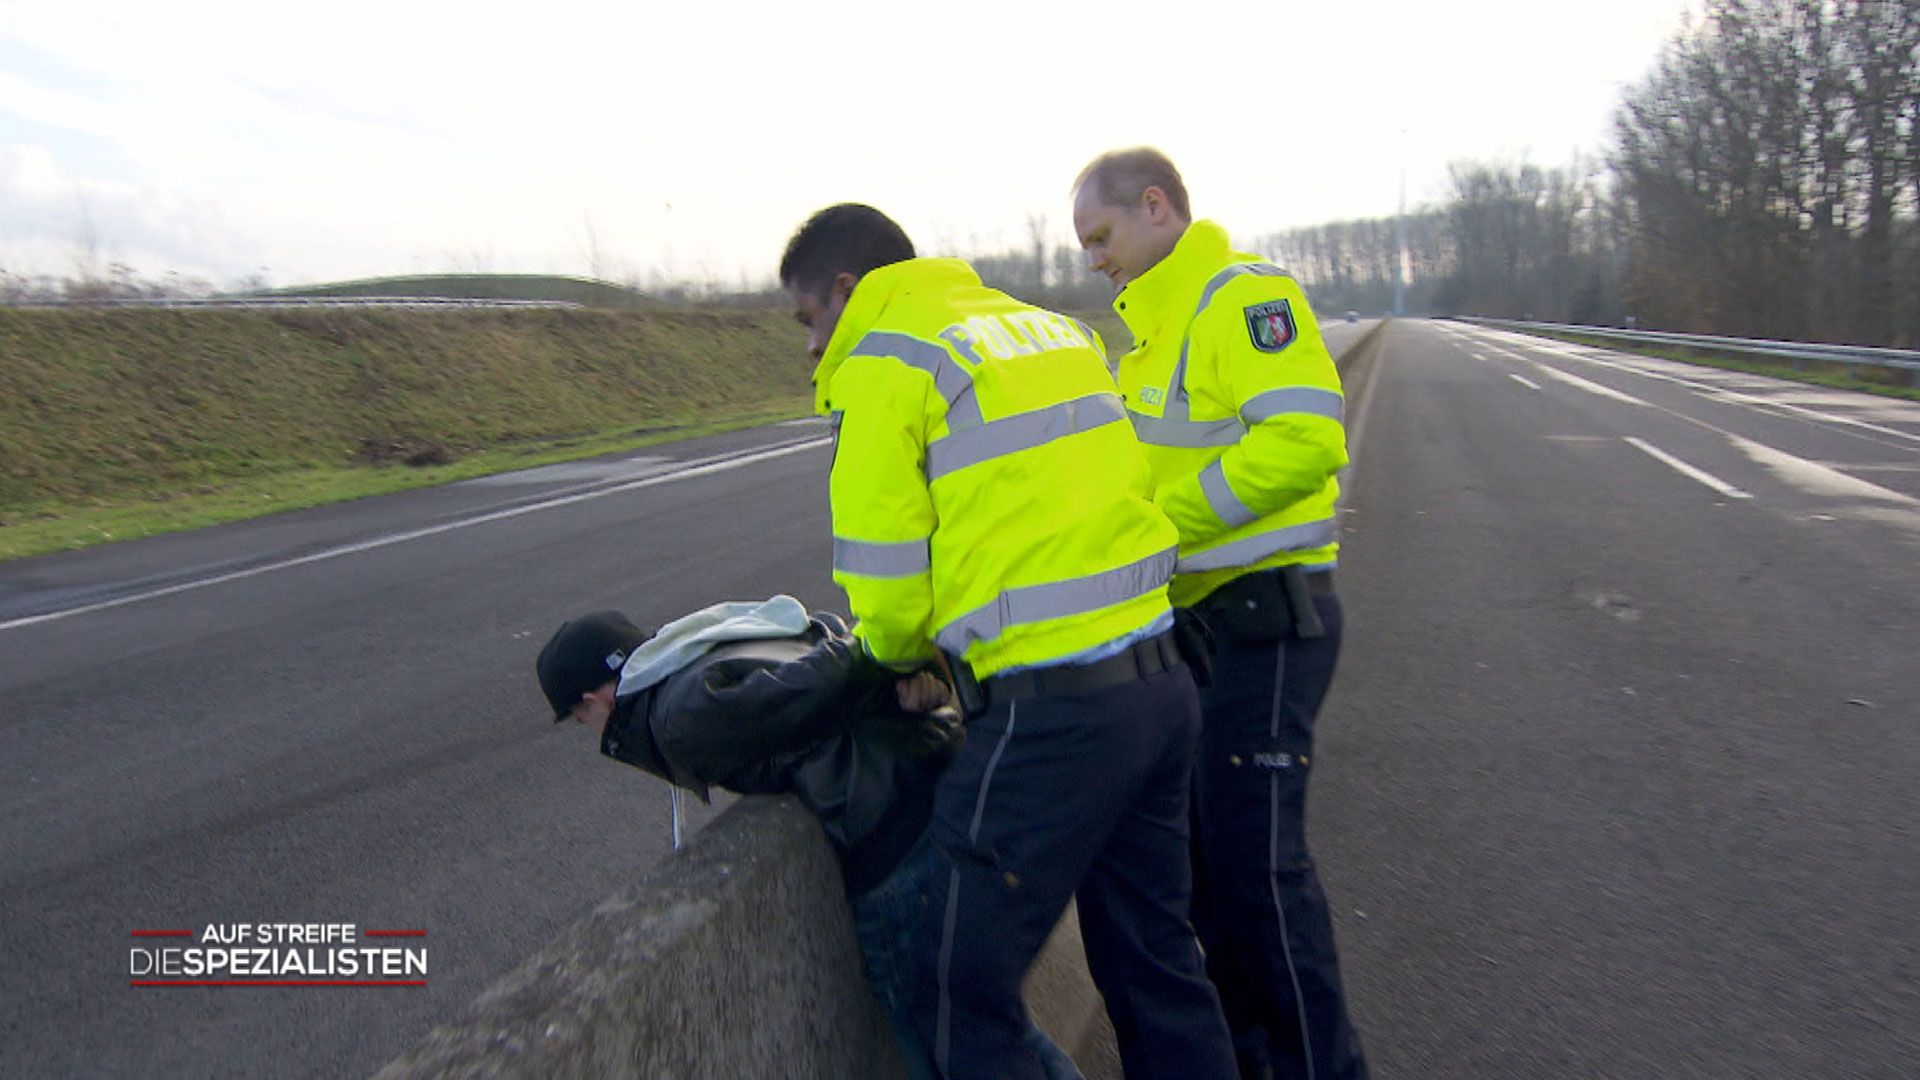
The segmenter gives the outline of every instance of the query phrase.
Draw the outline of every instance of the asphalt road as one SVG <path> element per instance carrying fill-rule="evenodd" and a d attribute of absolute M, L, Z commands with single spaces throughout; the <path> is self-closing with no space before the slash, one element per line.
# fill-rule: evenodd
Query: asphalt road
<path fill-rule="evenodd" d="M 537 500 L 579 494 L 588 469 L 556 470 L 362 502 L 114 549 L 7 564 L 0 634 L 0 1051 L 0 1075 L 339 1076 L 370 1073 L 660 857 L 670 844 L 666 788 L 641 773 L 600 758 L 583 728 L 553 726 L 533 678 L 534 653 L 564 617 L 607 606 L 659 621 L 723 598 L 791 592 L 813 605 L 841 604 L 826 575 L 823 427 L 767 429 L 655 450 L 632 462 L 599 462 L 605 472 L 651 474 L 654 484 L 545 507 Z M 236 922 L 341 923 L 428 931 L 430 976 L 427 988 L 130 988 L 130 931 Z M 786 451 L 721 471 L 670 478 L 685 462 L 770 446 Z M 75 604 L 118 604 L 46 620 Z"/>
<path fill-rule="evenodd" d="M 1380 1077 L 1912 1077 L 1920 1073 L 1920 741 L 1916 633 L 1920 631 L 1920 405 L 1654 361 L 1447 324 L 1395 322 L 1359 387 L 1364 403 L 1344 522 L 1341 590 L 1351 618 L 1343 668 L 1322 719 L 1311 833 L 1336 910 L 1352 1006 Z"/>
<path fill-rule="evenodd" d="M 1920 1059 L 1916 757 L 1920 407 L 1663 364 L 1445 324 L 1397 322 L 1348 380 L 1355 451 L 1341 571 L 1351 637 L 1319 744 L 1312 833 L 1337 913 L 1353 1008 L 1380 1076 L 1898 1076 Z M 530 661 L 563 616 L 608 605 L 656 622 L 715 600 L 790 592 L 811 605 L 845 608 L 829 579 L 823 430 L 801 423 L 0 567 L 0 1074 L 335 1075 L 371 1072 L 666 851 L 668 802 L 658 782 L 596 756 L 581 730 L 545 724 Z M 428 930 L 430 986 L 392 989 L 129 988 L 130 930 L 233 921 L 338 922 Z M 1367 326 L 1329 325 L 1336 352 Z"/>

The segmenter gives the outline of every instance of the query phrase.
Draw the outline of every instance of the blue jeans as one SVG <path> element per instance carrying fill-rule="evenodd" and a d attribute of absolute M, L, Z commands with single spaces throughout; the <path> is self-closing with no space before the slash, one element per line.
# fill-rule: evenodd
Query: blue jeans
<path fill-rule="evenodd" d="M 860 896 L 850 898 L 856 933 L 872 988 L 893 1031 L 910 1080 L 934 1080 L 937 1076 L 932 1054 L 916 1031 L 914 1010 L 932 1008 L 932 973 L 920 971 L 916 960 L 926 951 L 926 939 L 938 932 L 930 913 L 936 872 L 942 862 L 924 836 L 886 878 Z M 1040 1061 L 1048 1080 L 1085 1080 L 1069 1056 L 1029 1020 L 1025 1043 Z"/>

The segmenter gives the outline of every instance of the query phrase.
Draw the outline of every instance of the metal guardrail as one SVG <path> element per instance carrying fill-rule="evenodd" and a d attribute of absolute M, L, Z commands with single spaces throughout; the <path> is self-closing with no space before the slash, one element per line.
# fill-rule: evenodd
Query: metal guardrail
<path fill-rule="evenodd" d="M 1920 373 L 1920 351 L 1873 347 L 1763 340 L 1716 336 L 1468 317 L 1457 317 L 1460 321 L 1504 329 L 1557 331 L 1602 339 L 1647 344 L 1662 344 L 1800 362 L 1818 362 L 1908 371 L 1910 377 Z"/>
<path fill-rule="evenodd" d="M 577 302 L 554 300 L 446 298 L 440 297 L 253 297 L 245 298 L 137 298 L 44 302 L 18 305 L 24 307 L 59 308 L 153 307 L 164 308 L 312 308 L 316 307 L 387 308 L 505 308 L 574 309 L 585 306 Z"/>

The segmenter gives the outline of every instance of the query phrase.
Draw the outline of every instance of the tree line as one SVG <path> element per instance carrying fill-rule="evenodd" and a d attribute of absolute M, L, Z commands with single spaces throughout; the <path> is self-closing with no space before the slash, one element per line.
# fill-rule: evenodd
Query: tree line
<path fill-rule="evenodd" d="M 1646 327 L 1737 335 L 1920 347 L 1920 0 L 1709 0 L 1701 20 L 1675 36 L 1646 77 L 1626 90 L 1615 114 L 1613 140 L 1601 159 L 1548 168 L 1525 164 L 1466 162 L 1453 165 L 1442 203 L 1406 218 L 1407 303 L 1409 310 Z M 1257 239 L 1256 248 L 1297 273 L 1322 306 L 1382 310 L 1391 300 L 1400 248 L 1390 219 L 1292 229 Z"/>
<path fill-rule="evenodd" d="M 1561 166 L 1469 161 L 1452 164 L 1442 199 L 1403 217 L 1318 224 L 1240 240 L 1297 275 L 1322 311 L 1388 312 L 1401 287 L 1407 312 L 1480 315 L 1763 337 L 1920 347 L 1920 0 L 1706 0 L 1701 17 L 1676 34 L 1643 78 L 1626 89 L 1616 110 L 1611 141 L 1596 155 Z M 1044 215 L 1027 220 L 1031 244 L 972 258 L 986 282 L 1047 306 L 1083 311 L 1108 305 L 1112 288 L 1087 270 L 1078 248 L 1053 242 Z M 209 284 L 186 279 L 143 280 L 118 266 L 73 282 L 0 274 L 0 302 L 205 294 Z M 670 301 L 757 306 L 784 299 L 768 282 L 742 282 L 738 290 L 657 283 L 646 291 Z"/>

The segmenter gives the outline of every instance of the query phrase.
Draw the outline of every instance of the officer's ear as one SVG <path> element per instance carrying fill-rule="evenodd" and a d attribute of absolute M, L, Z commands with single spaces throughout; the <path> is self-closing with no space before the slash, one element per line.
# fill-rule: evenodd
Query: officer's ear
<path fill-rule="evenodd" d="M 1165 191 L 1158 186 L 1150 185 L 1144 189 L 1141 196 L 1142 208 L 1149 222 L 1155 225 L 1165 224 L 1173 216 L 1173 206 Z"/>
<path fill-rule="evenodd" d="M 843 271 L 835 275 L 829 286 L 829 300 L 837 300 L 841 305 L 848 301 L 858 282 L 858 276 L 850 272 Z"/>

